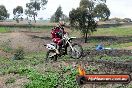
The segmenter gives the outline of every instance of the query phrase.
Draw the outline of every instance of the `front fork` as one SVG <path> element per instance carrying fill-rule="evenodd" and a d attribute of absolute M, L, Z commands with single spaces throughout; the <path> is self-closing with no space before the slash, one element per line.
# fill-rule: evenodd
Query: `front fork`
<path fill-rule="evenodd" d="M 73 52 L 74 50 L 71 43 L 68 41 L 68 43 L 70 47 L 72 50 Z"/>

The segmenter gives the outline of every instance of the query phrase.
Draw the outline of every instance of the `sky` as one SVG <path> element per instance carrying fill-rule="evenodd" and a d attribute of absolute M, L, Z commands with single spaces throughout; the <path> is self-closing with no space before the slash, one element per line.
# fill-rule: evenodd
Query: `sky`
<path fill-rule="evenodd" d="M 67 16 L 69 15 L 69 11 L 73 10 L 71 9 L 73 8 L 77 8 L 79 5 L 80 0 L 48 0 L 48 2 L 46 6 L 45 5 L 46 9 L 44 10 L 42 10 L 38 12 L 38 18 L 43 17 L 45 19 L 47 19 L 51 17 L 59 6 L 60 5 L 61 5 L 63 13 L 67 15 Z M 107 0 L 107 2 L 106 3 L 111 12 L 111 14 L 110 18 L 116 17 L 123 18 L 131 18 L 132 20 L 132 0 Z M 17 6 L 22 6 L 25 10 L 26 8 L 26 3 L 31 1 L 29 0 L 0 0 L 0 5 L 5 5 L 5 6 L 10 14 L 10 18 L 14 17 L 13 16 L 12 10 Z"/>

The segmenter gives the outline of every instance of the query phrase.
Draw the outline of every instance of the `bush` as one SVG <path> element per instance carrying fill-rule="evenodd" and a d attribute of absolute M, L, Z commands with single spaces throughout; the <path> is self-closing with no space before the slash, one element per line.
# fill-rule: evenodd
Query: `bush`
<path fill-rule="evenodd" d="M 22 68 L 19 70 L 19 73 L 24 75 L 25 74 L 28 78 L 28 79 L 31 81 L 23 86 L 26 88 L 79 88 L 79 87 L 77 83 L 75 78 L 78 73 L 78 71 L 70 66 L 66 67 L 62 67 L 61 66 L 60 71 L 56 72 L 49 71 L 44 73 L 45 74 L 41 74 L 35 70 L 31 68 L 30 69 Z"/>
<path fill-rule="evenodd" d="M 20 47 L 16 49 L 13 57 L 14 60 L 19 60 L 24 59 L 24 51 L 22 47 Z"/>

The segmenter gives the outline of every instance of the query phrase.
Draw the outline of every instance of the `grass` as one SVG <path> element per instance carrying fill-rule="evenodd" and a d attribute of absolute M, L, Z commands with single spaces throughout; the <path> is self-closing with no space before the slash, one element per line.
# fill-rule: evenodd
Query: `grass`
<path fill-rule="evenodd" d="M 44 58 L 46 54 L 46 52 L 41 52 L 43 51 L 39 52 L 26 53 L 25 58 Z"/>
<path fill-rule="evenodd" d="M 5 84 L 7 84 L 5 85 L 10 84 L 15 82 L 15 78 L 10 78 L 8 79 L 7 80 Z"/>
<path fill-rule="evenodd" d="M 30 80 L 30 83 L 26 84 L 25 87 L 28 88 L 54 88 L 58 87 L 63 88 L 79 88 L 76 82 L 74 77 L 78 74 L 77 70 L 72 68 L 67 67 L 69 68 L 68 69 L 64 67 L 59 68 L 62 70 L 56 72 L 55 73 L 53 69 L 53 71 L 49 71 L 48 73 L 45 72 L 44 74 L 40 74 L 40 73 L 32 69 L 23 69 L 20 71 L 18 72 L 23 73 L 25 74 L 25 72 L 27 76 Z M 66 73 L 68 72 L 70 71 L 72 73 L 69 75 Z"/>
<path fill-rule="evenodd" d="M 0 27 L 0 33 L 5 33 L 10 31 L 10 28 L 6 27 Z"/>
<path fill-rule="evenodd" d="M 105 48 L 109 48 L 118 49 L 126 49 L 127 48 L 128 49 L 131 50 L 131 48 L 129 49 L 129 47 L 130 47 L 132 46 L 132 42 L 124 43 L 117 43 L 115 42 L 110 44 L 109 42 L 105 42 L 104 40 L 103 44 Z M 92 41 L 89 42 L 91 43 L 88 43 L 84 45 L 83 46 L 84 51 L 85 50 L 92 49 L 96 49 L 97 45 L 103 42 L 95 41 L 90 42 Z"/>
<path fill-rule="evenodd" d="M 116 27 L 113 27 L 111 28 L 103 28 L 97 29 L 97 31 L 92 34 L 95 36 L 132 36 L 132 27 L 130 28 L 125 27 L 127 28 Z"/>
<path fill-rule="evenodd" d="M 111 40 L 113 39 L 109 37 L 103 38 L 104 37 L 100 38 L 97 38 L 97 37 L 88 39 L 88 43 L 83 46 L 85 49 L 91 48 L 90 47 L 95 49 L 95 45 L 97 45 L 101 43 L 103 43 L 105 47 L 116 48 L 124 49 L 128 47 L 132 46 L 132 42 L 130 42 L 132 38 L 129 36 L 132 36 L 132 27 L 116 27 L 112 28 L 103 28 L 97 29 L 97 31 L 92 34 L 93 37 L 96 36 L 100 36 L 98 37 L 104 36 L 112 36 L 110 37 L 115 36 L 117 36 L 113 38 L 118 39 L 116 40 Z M 119 41 L 118 38 L 119 37 L 123 37 L 121 38 L 123 39 L 119 38 L 121 39 Z"/>
<path fill-rule="evenodd" d="M 132 42 L 128 42 L 130 43 L 126 43 L 116 44 L 114 44 L 106 47 L 117 48 L 121 48 L 119 49 L 128 47 L 132 46 Z"/>
<path fill-rule="evenodd" d="M 1 27 L 5 27 L 16 28 L 43 28 L 48 27 L 52 27 L 56 24 L 49 24 L 51 23 L 44 24 L 46 23 L 42 24 L 39 24 L 39 23 L 28 25 L 30 24 L 21 23 L 17 24 L 19 23 L 6 23 L 5 25 L 1 24 L 0 25 Z"/>
<path fill-rule="evenodd" d="M 50 66 L 45 67 L 43 68 L 48 68 L 46 72 L 42 74 L 41 72 L 38 72 L 38 69 L 42 69 L 40 67 L 38 68 L 35 67 L 40 64 L 42 65 L 45 64 L 43 58 L 40 58 L 42 54 L 41 52 L 40 55 L 36 56 L 38 57 L 36 58 L 33 57 L 37 55 L 35 53 L 31 53 L 30 55 L 28 54 L 25 59 L 21 60 L 16 60 L 8 59 L 0 57 L 0 74 L 1 76 L 7 74 L 13 73 L 15 74 L 19 74 L 27 77 L 30 81 L 29 83 L 25 84 L 24 88 L 54 88 L 55 86 L 59 86 L 66 88 L 74 88 L 72 87 L 78 88 L 78 86 L 75 80 L 76 80 L 75 77 L 77 75 L 77 71 L 76 68 L 67 67 L 63 66 L 58 69 L 59 70 L 51 69 L 54 67 Z M 16 81 L 13 78 L 11 79 L 7 79 L 6 84 L 14 83 Z M 70 75 L 68 75 L 69 73 L 69 71 L 71 71 Z"/>
<path fill-rule="evenodd" d="M 18 69 L 22 67 L 26 67 L 31 66 L 31 67 L 39 64 L 44 63 L 45 59 L 43 58 L 45 58 L 45 54 L 41 52 L 39 53 L 35 53 L 25 54 L 25 58 L 22 60 L 13 60 L 13 58 L 8 58 L 0 57 L 0 74 L 9 74 L 10 72 L 14 72 Z"/>
<path fill-rule="evenodd" d="M 16 60 L 8 59 L 0 57 L 0 75 L 3 75 L 13 73 L 25 76 L 27 78 L 31 81 L 23 86 L 26 88 L 53 88 L 57 86 L 59 86 L 61 88 L 79 88 L 79 87 L 76 82 L 76 80 L 75 78 L 78 73 L 77 69 L 72 67 L 71 65 L 64 66 L 62 65 L 56 68 L 52 66 L 52 64 L 45 65 L 44 60 L 45 52 L 37 52 L 39 53 L 34 52 L 32 53 L 28 53 L 25 55 L 25 59 L 21 60 Z M 105 60 L 112 60 L 112 61 L 116 59 L 117 60 L 121 60 L 123 61 L 128 60 L 132 60 L 132 57 L 128 56 L 122 56 L 121 58 L 117 57 L 111 57 L 108 56 L 101 58 Z M 88 72 L 93 72 L 97 70 L 98 69 L 92 66 L 90 66 L 85 70 Z M 6 84 L 9 84 L 15 82 L 15 79 L 13 78 L 6 80 Z M 96 56 L 93 58 L 98 59 L 98 57 Z M 44 72 L 39 71 L 42 69 L 44 70 Z M 41 68 L 42 66 L 46 66 L 42 68 Z M 69 57 L 65 57 L 66 59 Z M 45 70 L 44 69 L 45 67 Z"/>
<path fill-rule="evenodd" d="M 9 43 L 11 41 L 9 40 L 0 44 L 0 49 L 5 52 L 9 52 L 9 53 L 13 52 L 13 50 Z"/>
<path fill-rule="evenodd" d="M 96 29 L 98 30 L 91 35 L 95 36 L 132 36 L 132 27 L 113 27 L 109 28 L 102 28 Z M 52 26 L 44 26 L 39 28 L 38 26 L 37 28 L 33 27 L 29 28 L 32 30 L 30 31 L 36 31 L 34 30 L 40 31 L 47 30 L 48 31 L 52 31 L 50 30 L 54 27 Z M 70 33 L 69 32 L 70 36 L 74 36 L 79 37 L 77 36 L 82 37 L 80 35 L 82 34 L 80 32 L 75 30 L 76 31 L 72 31 L 68 29 L 68 33 L 69 31 Z M 13 29 L 15 28 L 4 27 L 0 27 L 0 33 L 3 33 L 8 32 Z M 66 30 L 67 32 L 67 29 Z"/>

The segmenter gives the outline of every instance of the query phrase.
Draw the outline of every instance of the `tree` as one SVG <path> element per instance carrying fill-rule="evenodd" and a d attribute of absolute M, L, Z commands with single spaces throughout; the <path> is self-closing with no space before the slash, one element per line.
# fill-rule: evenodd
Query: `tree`
<path fill-rule="evenodd" d="M 125 18 L 124 17 L 123 22 L 128 22 L 128 23 L 132 21 L 131 18 Z"/>
<path fill-rule="evenodd" d="M 9 16 L 9 15 L 7 11 L 5 6 L 4 5 L 0 5 L 0 20 L 4 20 L 10 17 Z"/>
<path fill-rule="evenodd" d="M 41 8 L 44 9 L 46 9 L 44 7 L 47 3 L 49 1 L 45 0 L 31 0 L 31 2 L 26 4 L 27 9 L 25 10 L 25 14 L 29 17 L 33 17 L 33 18 L 36 24 L 36 18 L 38 13 L 37 13 Z"/>
<path fill-rule="evenodd" d="M 69 20 L 68 16 L 64 14 L 61 14 L 63 15 L 59 18 L 61 21 L 68 22 Z M 55 22 L 55 14 L 53 14 L 50 19 L 50 22 Z"/>
<path fill-rule="evenodd" d="M 81 0 L 80 4 L 80 8 L 85 8 L 83 9 L 87 8 L 90 13 L 94 10 L 94 4 L 96 4 L 92 1 L 86 0 Z"/>
<path fill-rule="evenodd" d="M 108 7 L 106 6 L 108 5 L 102 4 L 98 4 L 94 9 L 95 16 L 101 20 L 108 20 L 108 19 L 110 15 L 110 11 Z"/>
<path fill-rule="evenodd" d="M 67 15 L 63 14 L 62 13 L 61 20 L 61 21 L 68 22 L 69 21 L 69 17 Z"/>
<path fill-rule="evenodd" d="M 90 34 L 95 31 L 96 31 L 97 24 L 95 20 L 94 19 L 96 16 L 96 12 L 95 14 L 94 10 L 98 2 L 99 4 L 101 3 L 105 3 L 105 1 L 100 0 L 99 2 L 99 0 L 95 3 L 96 0 L 81 0 L 80 5 L 77 9 L 72 9 L 72 11 L 70 11 L 69 16 L 69 18 L 71 26 L 72 27 L 80 30 L 84 36 L 85 40 L 85 44 L 87 41 L 88 34 Z"/>
<path fill-rule="evenodd" d="M 23 7 L 21 6 L 17 6 L 17 7 L 13 9 L 14 18 L 17 22 L 18 23 L 19 23 L 19 16 L 20 18 L 21 19 L 23 18 L 21 17 L 20 17 L 23 13 Z"/>
<path fill-rule="evenodd" d="M 43 17 L 40 17 L 39 20 L 43 20 Z"/>
<path fill-rule="evenodd" d="M 63 13 L 62 11 L 62 7 L 60 6 L 59 6 L 56 11 L 55 14 L 55 22 L 59 22 L 61 17 Z"/>
<path fill-rule="evenodd" d="M 90 14 L 89 13 L 87 10 L 88 9 L 77 8 L 76 10 L 74 9 L 71 11 L 69 16 L 70 18 L 70 22 L 71 26 L 80 30 L 84 36 L 85 38 L 85 44 L 87 41 L 88 33 L 90 33 L 94 31 L 96 31 L 96 29 L 95 29 L 97 25 L 93 18 L 94 17 Z"/>
<path fill-rule="evenodd" d="M 115 17 L 108 20 L 110 21 L 110 22 L 114 24 L 117 24 L 123 21 L 123 19 Z"/>
<path fill-rule="evenodd" d="M 89 1 L 93 1 L 93 2 L 98 4 L 101 3 L 106 3 L 106 0 L 91 0 Z"/>

